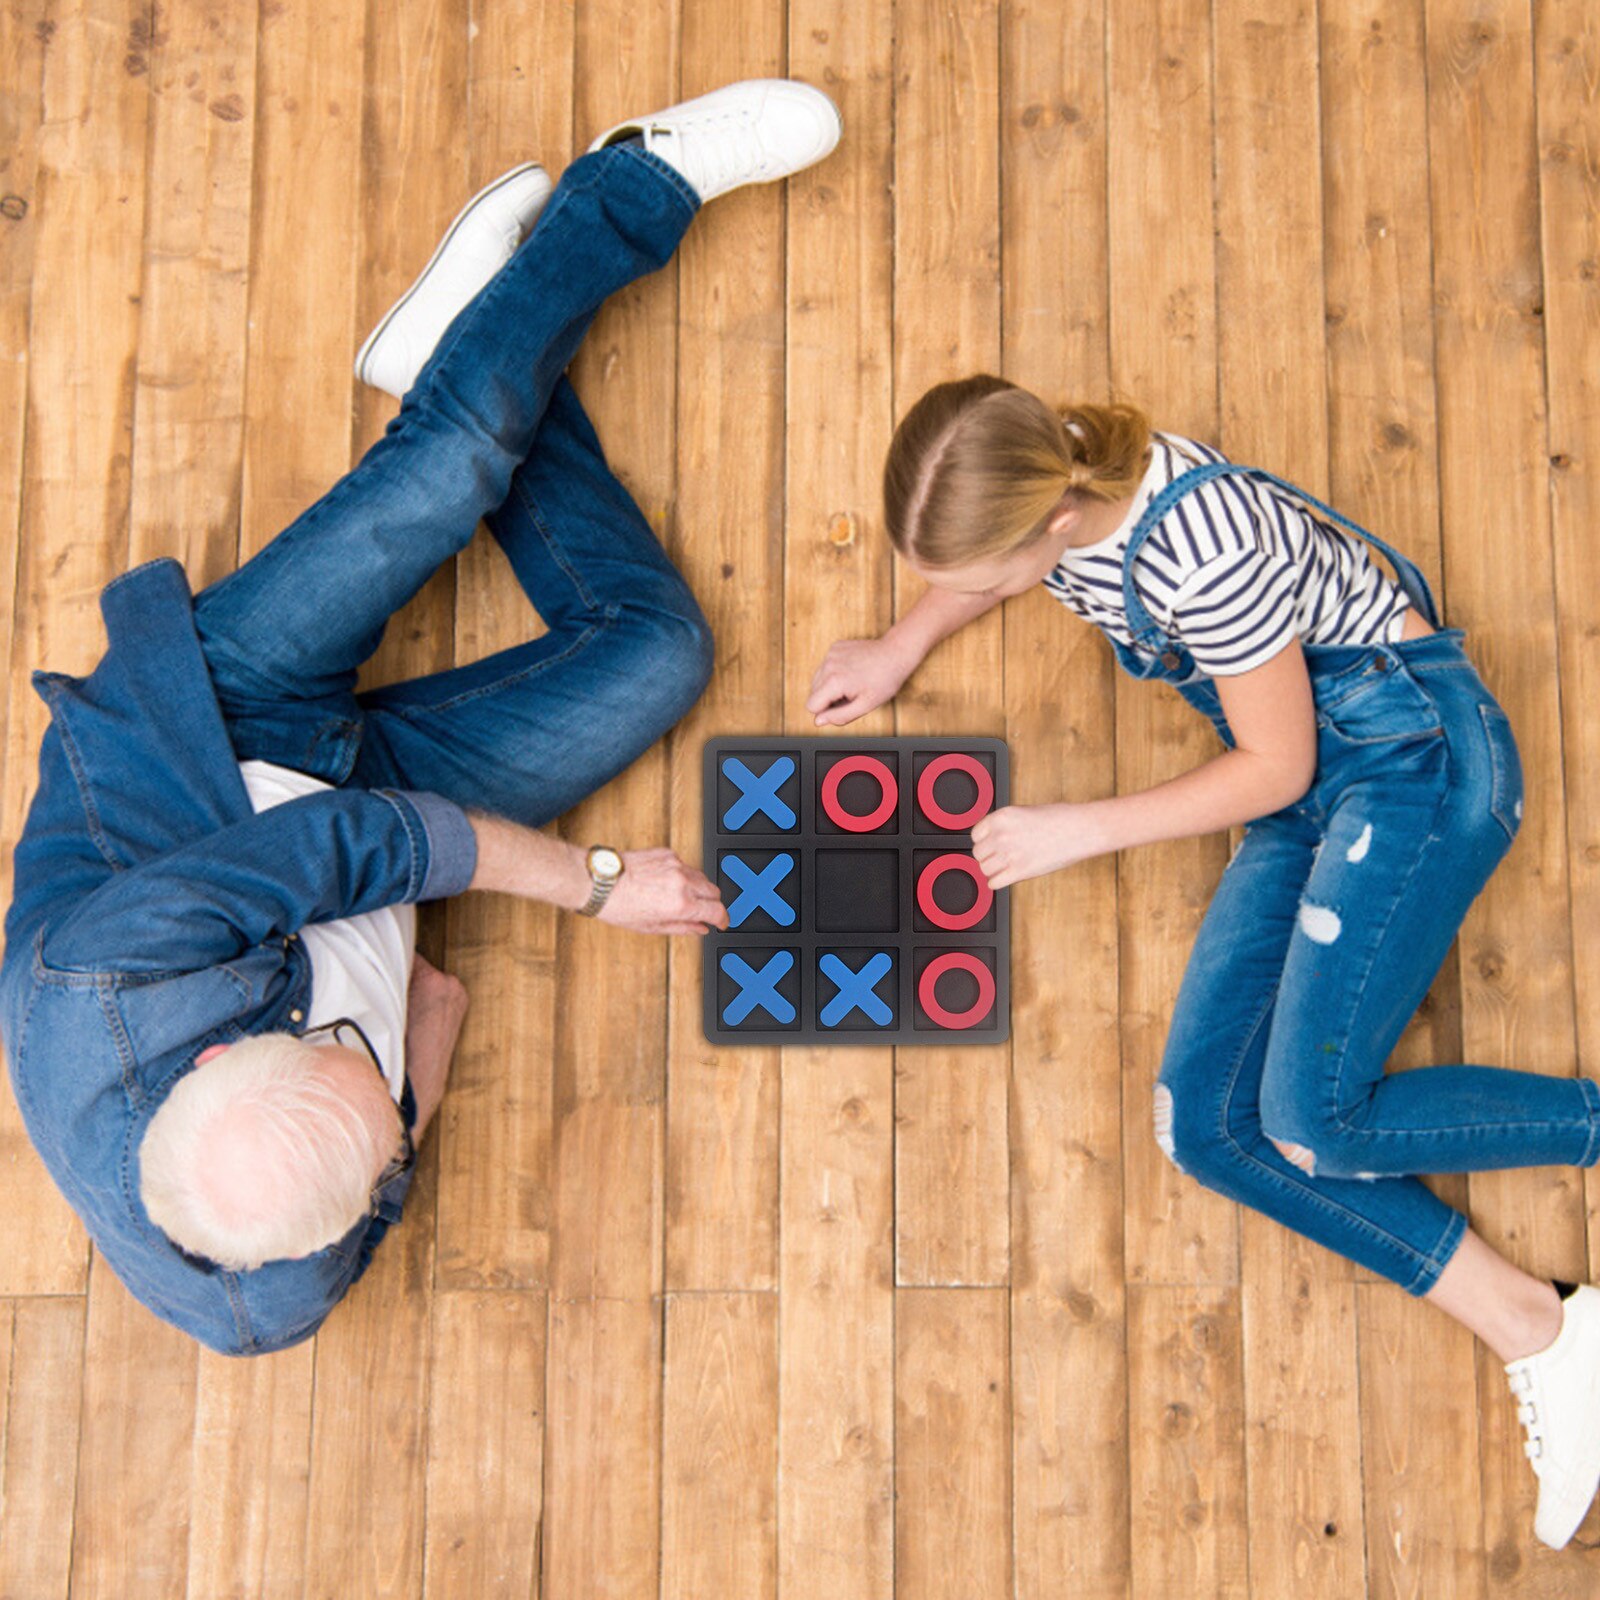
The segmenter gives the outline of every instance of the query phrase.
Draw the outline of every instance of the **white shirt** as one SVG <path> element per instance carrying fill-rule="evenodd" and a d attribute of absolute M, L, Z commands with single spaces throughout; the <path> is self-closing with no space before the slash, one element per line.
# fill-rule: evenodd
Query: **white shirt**
<path fill-rule="evenodd" d="M 367 1034 L 383 1065 L 391 1094 L 398 1102 L 403 1091 L 405 1067 L 405 1027 L 410 976 L 415 947 L 416 914 L 414 905 L 403 903 L 355 916 L 298 929 L 312 967 L 311 1003 L 305 1025 L 307 1029 L 342 1018 L 352 1018 Z M 239 765 L 254 810 L 259 813 L 295 798 L 332 788 L 327 783 L 297 771 L 255 759 Z"/>
<path fill-rule="evenodd" d="M 1181 641 L 1206 676 L 1236 675 L 1266 662 L 1296 636 L 1304 643 L 1348 644 L 1398 640 L 1410 602 L 1395 580 L 1372 560 L 1368 543 L 1324 519 L 1277 486 L 1242 477 L 1224 477 L 1204 484 L 1167 512 L 1135 555 L 1134 589 L 1164 633 Z M 1126 517 L 1112 533 L 1090 545 L 1069 547 L 1044 583 L 1058 600 L 1119 641 L 1131 645 L 1122 586 L 1123 559 L 1131 535 L 1154 494 L 1195 465 L 1226 459 L 1218 452 L 1180 436 L 1157 434 L 1152 437 L 1151 462 Z"/>

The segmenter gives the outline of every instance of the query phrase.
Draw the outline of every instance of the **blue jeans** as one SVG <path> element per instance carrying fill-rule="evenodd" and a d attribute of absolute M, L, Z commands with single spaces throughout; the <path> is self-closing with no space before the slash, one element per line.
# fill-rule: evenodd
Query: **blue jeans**
<path fill-rule="evenodd" d="M 608 467 L 599 442 L 564 371 L 604 299 L 667 262 L 699 207 L 696 193 L 666 164 L 632 144 L 584 156 L 569 168 L 518 253 L 452 322 L 385 433 L 354 470 L 238 571 L 201 592 L 195 622 L 236 755 L 292 766 L 338 785 L 424 790 L 534 826 L 549 821 L 621 771 L 691 707 L 709 678 L 713 643 L 703 614 L 632 499 Z M 388 621 L 443 563 L 466 546 L 483 518 L 549 631 L 470 665 L 358 694 L 357 668 L 376 650 Z"/>
<path fill-rule="evenodd" d="M 1206 914 L 1181 986 L 1157 1088 L 1157 1134 L 1174 1163 L 1200 1181 L 1421 1295 L 1434 1286 L 1467 1224 L 1413 1175 L 1553 1164 L 1591 1165 L 1600 1153 L 1600 1088 L 1595 1082 L 1471 1065 L 1434 1066 L 1385 1075 L 1386 1060 L 1438 970 L 1470 905 L 1506 852 L 1521 822 L 1522 773 L 1509 721 L 1464 653 L 1460 629 L 1384 645 L 1309 647 L 1319 724 L 1318 768 L 1313 787 L 1299 803 L 1250 824 Z M 1310 1152 L 1310 1172 L 1281 1155 L 1273 1140 Z"/>

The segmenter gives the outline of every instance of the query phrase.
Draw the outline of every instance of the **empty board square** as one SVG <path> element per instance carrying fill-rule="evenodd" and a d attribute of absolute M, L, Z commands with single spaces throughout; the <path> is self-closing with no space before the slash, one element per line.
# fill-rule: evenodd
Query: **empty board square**
<path fill-rule="evenodd" d="M 818 933 L 897 933 L 900 927 L 899 852 L 893 849 L 849 848 L 817 848 L 814 858 L 815 868 L 811 923 Z"/>
<path fill-rule="evenodd" d="M 919 834 L 968 833 L 979 819 L 995 809 L 996 763 L 994 755 L 987 751 L 918 751 L 913 753 L 913 831 Z"/>
<path fill-rule="evenodd" d="M 717 1016 L 720 1027 L 731 1031 L 748 1030 L 752 1031 L 797 1030 L 801 1027 L 799 951 L 793 948 L 742 946 L 717 950 Z"/>
<path fill-rule="evenodd" d="M 902 799 L 900 791 L 901 760 L 898 752 L 885 747 L 835 754 L 819 754 L 815 762 L 814 829 L 818 835 L 857 836 L 893 834 L 898 831 Z"/>
<path fill-rule="evenodd" d="M 977 945 L 955 948 L 916 947 L 913 954 L 912 1010 L 914 1028 L 925 1033 L 985 1033 L 998 1031 L 996 954 L 993 946 Z"/>
<path fill-rule="evenodd" d="M 878 1033 L 896 1028 L 899 1020 L 898 967 L 894 950 L 868 947 L 829 947 L 818 950 L 818 1025 L 827 1030 Z"/>
<path fill-rule="evenodd" d="M 796 850 L 745 849 L 719 852 L 716 877 L 729 915 L 729 927 L 762 932 L 795 927 L 801 908 L 800 870 Z"/>
<path fill-rule="evenodd" d="M 745 835 L 794 833 L 800 829 L 800 780 L 798 751 L 728 751 L 721 754 L 717 772 L 717 815 L 721 832 Z"/>
<path fill-rule="evenodd" d="M 992 932 L 997 928 L 996 898 L 970 852 L 920 849 L 913 852 L 913 928 L 920 932 Z"/>

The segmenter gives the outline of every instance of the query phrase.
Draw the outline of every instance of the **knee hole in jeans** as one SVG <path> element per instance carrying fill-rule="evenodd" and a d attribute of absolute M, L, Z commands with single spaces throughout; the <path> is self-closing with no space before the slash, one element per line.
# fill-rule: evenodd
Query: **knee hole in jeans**
<path fill-rule="evenodd" d="M 1154 1133 L 1157 1144 L 1173 1167 L 1182 1174 L 1184 1170 L 1176 1158 L 1173 1126 L 1174 1120 L 1174 1104 L 1172 1092 L 1167 1085 L 1159 1083 L 1154 1088 L 1153 1109 Z"/>
<path fill-rule="evenodd" d="M 1315 1175 L 1315 1157 L 1313 1152 L 1305 1146 L 1289 1141 L 1280 1141 L 1269 1137 L 1269 1140 L 1282 1156 L 1292 1164 L 1302 1169 L 1309 1175 Z"/>

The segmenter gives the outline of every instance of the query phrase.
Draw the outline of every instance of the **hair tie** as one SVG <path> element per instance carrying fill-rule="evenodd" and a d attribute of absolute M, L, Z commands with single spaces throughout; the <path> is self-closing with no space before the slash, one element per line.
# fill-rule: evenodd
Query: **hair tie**
<path fill-rule="evenodd" d="M 1069 466 L 1067 473 L 1067 486 L 1069 490 L 1079 491 L 1087 488 L 1094 482 L 1094 473 L 1089 464 L 1081 460 L 1074 460 Z"/>

